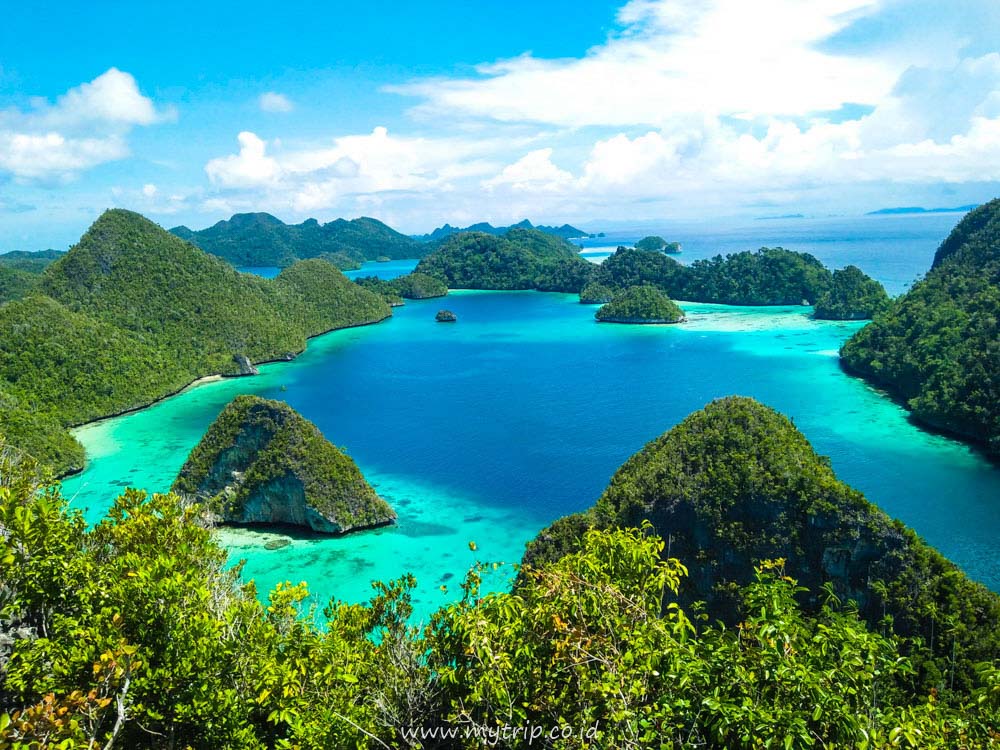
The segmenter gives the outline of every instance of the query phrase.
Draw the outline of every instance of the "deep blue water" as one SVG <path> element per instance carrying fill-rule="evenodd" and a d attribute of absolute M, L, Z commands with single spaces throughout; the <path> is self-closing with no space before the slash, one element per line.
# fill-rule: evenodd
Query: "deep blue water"
<path fill-rule="evenodd" d="M 401 516 L 396 527 L 334 539 L 303 538 L 280 550 L 264 550 L 267 535 L 227 530 L 220 537 L 263 590 L 284 579 L 308 581 L 320 600 L 333 596 L 358 602 L 370 594 L 368 581 L 413 571 L 421 583 L 417 601 L 420 616 L 454 595 L 456 584 L 473 559 L 517 561 L 527 540 L 555 517 L 591 506 L 617 467 L 645 444 L 712 399 L 733 393 L 752 396 L 792 417 L 819 452 L 829 456 L 838 475 L 892 515 L 905 521 L 975 578 L 1000 591 L 1000 471 L 964 444 L 916 428 L 899 406 L 839 369 L 836 350 L 861 324 L 811 321 L 804 308 L 744 308 L 683 304 L 691 321 L 681 326 L 620 326 L 594 323 L 594 307 L 580 305 L 573 296 L 530 292 L 457 292 L 445 299 L 408 302 L 386 323 L 321 336 L 297 361 L 263 366 L 261 376 L 206 384 L 139 413 L 92 425 L 78 432 L 91 457 L 86 472 L 65 482 L 65 489 L 94 521 L 124 485 L 166 490 L 192 447 L 221 408 L 238 392 L 286 400 L 347 451 Z M 888 258 L 897 242 L 853 240 L 857 228 L 843 228 L 829 247 L 858 247 L 858 257 L 842 256 L 870 272 L 860 258 L 881 258 L 882 273 L 901 264 L 909 277 L 924 269 L 955 217 L 942 228 L 930 221 L 903 260 Z M 434 313 L 443 306 L 459 315 L 457 324 L 435 324 Z M 773 244 L 799 246 L 779 236 Z"/>

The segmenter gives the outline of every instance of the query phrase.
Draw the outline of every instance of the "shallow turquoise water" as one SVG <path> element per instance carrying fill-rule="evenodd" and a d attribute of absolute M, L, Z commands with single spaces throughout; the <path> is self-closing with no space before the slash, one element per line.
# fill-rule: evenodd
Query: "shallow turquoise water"
<path fill-rule="evenodd" d="M 113 496 L 126 486 L 167 490 L 189 451 L 221 408 L 239 392 L 283 399 L 316 423 L 334 443 L 344 447 L 401 517 L 395 527 L 333 539 L 302 537 L 281 550 L 263 549 L 269 535 L 229 529 L 219 535 L 263 591 L 282 580 L 307 580 L 320 602 L 332 596 L 357 602 L 370 596 L 370 581 L 412 572 L 418 577 L 417 610 L 421 617 L 456 594 L 458 583 L 474 560 L 518 561 L 526 541 L 551 519 L 592 505 L 618 465 L 649 441 L 713 398 L 735 393 L 753 396 L 791 416 L 820 453 L 829 455 L 839 476 L 915 529 L 977 579 L 1000 591 L 1000 471 L 965 446 L 913 426 L 902 409 L 838 368 L 837 348 L 860 324 L 811 321 L 802 308 L 736 308 L 682 303 L 690 319 L 684 326 L 618 326 L 593 322 L 593 307 L 580 305 L 573 296 L 530 292 L 456 292 L 444 300 L 409 302 L 384 324 L 336 332 L 315 340 L 297 361 L 263 366 L 261 376 L 208 383 L 139 413 L 91 425 L 78 431 L 91 457 L 85 472 L 64 482 L 64 489 L 93 522 L 101 516 Z M 437 325 L 433 314 L 444 305 L 458 314 L 458 324 Z"/>

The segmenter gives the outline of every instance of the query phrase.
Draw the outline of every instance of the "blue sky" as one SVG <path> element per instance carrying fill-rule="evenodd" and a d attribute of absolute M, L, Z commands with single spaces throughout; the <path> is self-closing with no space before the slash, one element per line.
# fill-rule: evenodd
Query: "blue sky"
<path fill-rule="evenodd" d="M 849 215 L 888 205 L 960 205 L 1000 195 L 1000 5 L 993 0 L 965 0 L 950 7 L 924 0 L 638 0 L 614 3 L 580 2 L 274 3 L 53 3 L 5 8 L 0 34 L 0 250 L 68 246 L 106 206 L 132 207 L 168 227 L 183 223 L 198 229 L 238 211 L 266 210 L 288 221 L 371 215 L 414 233 L 448 222 L 531 220 L 599 228 L 610 223 L 796 213 Z"/>

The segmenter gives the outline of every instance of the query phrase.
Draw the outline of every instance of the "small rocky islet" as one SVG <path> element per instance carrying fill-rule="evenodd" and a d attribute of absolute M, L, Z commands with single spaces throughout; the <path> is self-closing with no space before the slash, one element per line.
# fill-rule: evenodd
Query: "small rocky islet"
<path fill-rule="evenodd" d="M 369 485 L 352 459 L 329 442 L 315 425 L 301 416 L 285 403 L 242 394 L 227 405 L 192 451 L 174 483 L 172 490 L 184 497 L 204 504 L 210 519 L 221 523 L 260 525 L 289 525 L 333 535 L 390 524 L 396 520 L 396 513 Z"/>

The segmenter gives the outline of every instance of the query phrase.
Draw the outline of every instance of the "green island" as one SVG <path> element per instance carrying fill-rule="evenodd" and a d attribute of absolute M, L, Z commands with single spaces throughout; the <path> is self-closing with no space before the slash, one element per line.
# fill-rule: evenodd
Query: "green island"
<path fill-rule="evenodd" d="M 856 266 L 850 265 L 842 269 L 834 270 L 829 288 L 820 294 L 814 305 L 814 317 L 818 319 L 839 320 L 868 320 L 885 311 L 890 307 L 892 301 L 881 284 L 867 276 Z"/>
<path fill-rule="evenodd" d="M 312 218 L 296 225 L 290 225 L 267 213 L 245 213 L 235 215 L 203 230 L 194 231 L 184 226 L 174 227 L 171 232 L 210 253 L 240 267 L 269 266 L 287 267 L 298 260 L 320 257 L 327 260 L 342 270 L 356 270 L 367 260 L 415 258 L 427 253 L 425 245 L 394 230 L 376 219 L 365 217 L 352 220 L 339 219 L 323 224 Z"/>
<path fill-rule="evenodd" d="M 448 286 L 438 278 L 421 272 L 414 272 L 385 281 L 375 276 L 355 278 L 355 283 L 364 288 L 379 294 L 392 306 L 399 306 L 403 304 L 404 299 L 425 299 L 445 296 L 448 292 Z"/>
<path fill-rule="evenodd" d="M 595 317 L 598 322 L 604 322 L 634 324 L 659 324 L 678 323 L 684 320 L 684 313 L 665 293 L 653 286 L 642 285 L 630 287 L 618 294 L 609 302 L 601 306 L 595 313 Z"/>
<path fill-rule="evenodd" d="M 83 450 L 65 428 L 146 406 L 205 376 L 248 374 L 256 363 L 293 357 L 304 349 L 308 338 L 333 329 L 378 322 L 392 313 L 381 297 L 353 284 L 329 263 L 315 258 L 290 267 L 273 281 L 241 273 L 135 213 L 115 208 L 104 213 L 69 252 L 45 267 L 31 296 L 0 305 L 0 419 L 6 438 L 63 474 L 83 468 Z"/>
<path fill-rule="evenodd" d="M 498 236 L 481 232 L 468 232 L 448 236 L 434 252 L 421 260 L 415 271 L 441 279 L 451 289 L 539 290 L 578 293 L 591 278 L 594 272 L 594 265 L 579 257 L 577 249 L 567 241 L 535 229 L 513 228 Z"/>
<path fill-rule="evenodd" d="M 274 525 L 284 524 L 308 528 L 320 533 L 339 534 L 394 522 L 396 517 L 390 506 L 375 493 L 353 461 L 325 438 L 318 428 L 282 402 L 242 394 L 224 408 L 192 451 L 171 489 L 182 496 L 204 504 L 210 513 L 225 523 Z"/>
<path fill-rule="evenodd" d="M 929 272 L 890 307 L 843 345 L 840 360 L 847 371 L 864 377 L 903 401 L 921 423 L 980 443 L 992 456 L 1000 455 L 1000 251 L 1000 199 L 996 199 L 968 213 L 939 247 Z"/>
<path fill-rule="evenodd" d="M 832 273 L 813 256 L 780 248 L 762 248 L 754 253 L 748 251 L 700 260 L 684 265 L 658 251 L 637 248 L 620 247 L 599 266 L 593 276 L 594 283 L 613 290 L 623 290 L 631 286 L 648 285 L 657 287 L 674 299 L 721 304 L 759 306 L 782 305 L 807 305 L 822 299 L 824 317 L 831 319 L 862 319 L 882 309 L 888 298 L 882 286 L 855 267 Z"/>
<path fill-rule="evenodd" d="M 641 239 L 635 243 L 634 248 L 641 250 L 655 252 L 661 252 L 669 254 L 677 254 L 681 252 L 681 247 L 680 243 L 675 241 L 669 242 L 660 236 L 654 235 L 650 235 Z"/>
<path fill-rule="evenodd" d="M 410 624 L 413 576 L 376 584 L 369 604 L 330 603 L 322 612 L 304 616 L 306 585 L 279 584 L 262 604 L 253 585 L 243 585 L 201 520 L 205 510 L 173 494 L 151 495 L 127 489 L 102 521 L 89 529 L 36 462 L 10 446 L 0 446 L 0 557 L 5 564 L 1 661 L 4 680 L 3 736 L 12 747 L 291 748 L 414 747 L 412 730 L 456 726 L 476 729 L 438 746 L 474 748 L 501 726 L 581 726 L 592 735 L 563 747 L 652 747 L 757 748 L 768 738 L 792 747 L 911 748 L 994 746 L 1000 713 L 999 598 L 966 577 L 901 524 L 890 520 L 837 478 L 788 419 L 749 399 L 728 397 L 695 413 L 624 463 L 592 510 L 554 523 L 528 548 L 513 591 L 485 594 L 480 585 L 491 565 L 473 566 L 456 601 L 438 610 L 423 628 Z M 223 417 L 192 457 L 201 474 L 244 421 Z M 500 747 L 530 747 L 526 739 L 507 738 Z M 241 410 L 267 409 L 267 402 L 249 400 Z"/>
<path fill-rule="evenodd" d="M 418 241 L 436 244 L 455 234 L 466 232 L 478 232 L 496 235 L 502 235 L 512 229 L 532 229 L 567 240 L 589 236 L 586 232 L 569 224 L 564 224 L 560 226 L 533 225 L 531 221 L 525 219 L 520 222 L 507 226 L 494 226 L 487 222 L 480 222 L 463 228 L 451 226 L 447 223 L 427 234 L 414 237 Z"/>

